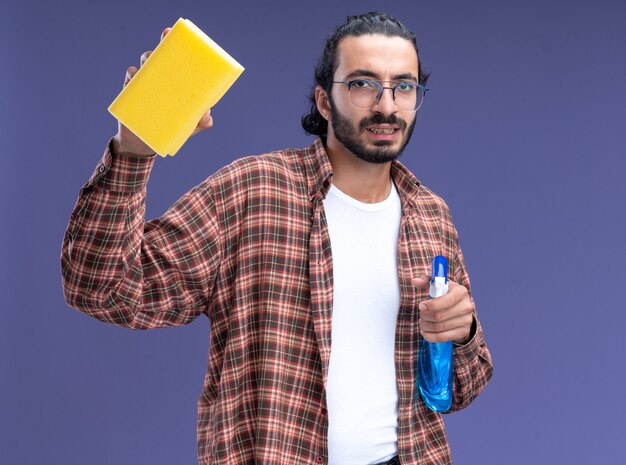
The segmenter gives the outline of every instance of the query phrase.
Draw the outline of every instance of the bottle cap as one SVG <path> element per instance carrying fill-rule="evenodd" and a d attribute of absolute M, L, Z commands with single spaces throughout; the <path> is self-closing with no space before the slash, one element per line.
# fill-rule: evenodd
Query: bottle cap
<path fill-rule="evenodd" d="M 445 278 L 445 283 L 449 282 L 448 281 L 448 261 L 444 256 L 438 255 L 433 260 L 432 265 L 431 282 L 434 283 L 436 277 L 441 277 Z"/>

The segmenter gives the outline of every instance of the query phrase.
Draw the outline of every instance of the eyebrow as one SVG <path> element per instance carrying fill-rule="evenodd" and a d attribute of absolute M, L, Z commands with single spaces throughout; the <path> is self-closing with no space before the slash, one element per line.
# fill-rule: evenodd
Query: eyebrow
<path fill-rule="evenodd" d="M 379 79 L 379 75 L 372 71 L 365 69 L 357 69 L 348 74 L 344 79 L 349 80 L 347 79 L 358 77 L 363 77 L 375 79 Z M 391 80 L 395 81 L 398 80 L 410 80 L 418 82 L 418 79 L 411 73 L 404 73 L 398 74 L 393 76 Z"/>

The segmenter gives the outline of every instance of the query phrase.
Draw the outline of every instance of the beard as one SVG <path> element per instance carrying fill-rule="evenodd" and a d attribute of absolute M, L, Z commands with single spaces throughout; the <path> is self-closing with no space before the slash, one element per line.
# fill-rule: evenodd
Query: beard
<path fill-rule="evenodd" d="M 399 118 L 394 114 L 387 116 L 377 113 L 370 117 L 362 119 L 356 128 L 350 120 L 339 112 L 334 104 L 333 100 L 329 98 L 332 118 L 332 126 L 336 139 L 340 142 L 352 153 L 358 158 L 366 162 L 382 164 L 395 160 L 399 157 L 410 140 L 415 125 L 416 117 L 408 126 L 405 120 Z M 373 124 L 390 124 L 397 125 L 404 133 L 404 138 L 401 142 L 399 148 L 394 148 L 390 142 L 386 141 L 379 141 L 374 143 L 374 147 L 367 147 L 363 141 L 359 136 L 362 131 L 367 131 L 366 127 Z"/>

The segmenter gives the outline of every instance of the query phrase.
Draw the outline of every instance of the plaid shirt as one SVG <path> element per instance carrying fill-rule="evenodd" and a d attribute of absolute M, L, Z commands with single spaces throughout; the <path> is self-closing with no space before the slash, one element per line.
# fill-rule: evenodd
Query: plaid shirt
<path fill-rule="evenodd" d="M 187 324 L 202 313 L 210 319 L 210 357 L 198 414 L 198 448 L 200 464 L 327 464 L 327 416 L 325 393 L 331 347 L 331 324 L 333 293 L 333 275 L 331 246 L 322 202 L 331 184 L 332 169 L 320 138 L 307 148 L 286 150 L 238 160 L 215 173 L 176 202 L 161 218 L 144 222 L 146 185 L 154 158 L 141 159 L 121 154 L 112 157 L 109 148 L 80 195 L 65 235 L 61 259 L 66 302 L 101 321 L 137 329 L 144 329 Z M 392 162 L 392 175 L 402 201 L 402 218 L 398 252 L 398 270 L 401 296 L 396 329 L 395 358 L 399 396 L 398 451 L 402 465 L 451 463 L 450 452 L 441 415 L 431 412 L 415 393 L 416 357 L 420 342 L 417 305 L 428 294 L 411 286 L 411 277 L 429 273 L 432 258 L 439 254 L 449 257 L 451 279 L 469 288 L 468 277 L 447 206 L 398 162 Z M 454 411 L 469 405 L 493 374 L 491 360 L 478 319 L 471 342 L 454 348 Z"/>

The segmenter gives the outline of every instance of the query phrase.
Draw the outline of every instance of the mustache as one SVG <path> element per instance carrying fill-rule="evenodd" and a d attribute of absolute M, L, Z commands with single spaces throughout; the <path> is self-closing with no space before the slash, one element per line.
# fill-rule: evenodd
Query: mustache
<path fill-rule="evenodd" d="M 361 120 L 359 127 L 364 130 L 368 125 L 377 124 L 384 124 L 397 125 L 401 129 L 406 129 L 407 125 L 406 121 L 397 117 L 394 113 L 388 116 L 385 116 L 381 114 L 376 114 Z"/>

